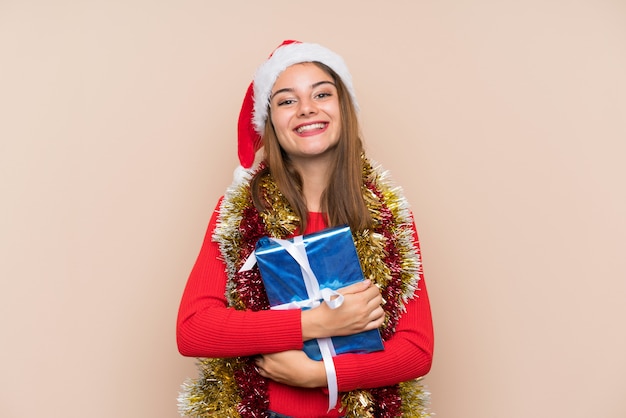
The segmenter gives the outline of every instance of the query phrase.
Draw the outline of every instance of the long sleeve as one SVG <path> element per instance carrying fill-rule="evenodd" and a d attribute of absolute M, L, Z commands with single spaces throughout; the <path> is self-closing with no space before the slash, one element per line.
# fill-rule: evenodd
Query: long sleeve
<path fill-rule="evenodd" d="M 180 305 L 176 330 L 178 349 L 182 355 L 197 357 L 222 357 L 243 356 L 275 352 L 302 348 L 301 314 L 299 310 L 283 311 L 270 310 L 257 312 L 236 310 L 228 307 L 225 295 L 227 277 L 224 263 L 221 259 L 218 244 L 211 239 L 216 226 L 219 202 L 209 223 L 202 247 L 187 282 Z"/>
<path fill-rule="evenodd" d="M 339 391 L 346 391 L 362 388 L 371 388 L 395 384 L 399 382 L 409 380 L 426 375 L 431 367 L 434 343 L 432 319 L 428 295 L 423 275 L 420 276 L 419 287 L 414 297 L 406 304 L 406 311 L 399 320 L 395 334 L 384 345 L 384 351 L 365 354 L 346 354 L 335 357 L 335 367 L 337 372 Z M 415 246 L 419 251 L 419 241 L 414 227 L 414 240 Z"/>
<path fill-rule="evenodd" d="M 185 356 L 204 357 L 231 357 L 270 353 L 302 348 L 301 310 L 239 311 L 228 307 L 225 295 L 227 284 L 227 276 L 217 243 L 212 240 L 217 221 L 217 208 L 210 220 L 203 244 L 184 291 L 179 310 L 177 325 L 177 339 L 179 351 Z M 431 315 L 425 283 L 422 277 L 419 283 L 420 291 L 406 304 L 406 311 L 399 320 L 394 336 L 385 343 L 385 351 L 367 354 L 344 354 L 334 358 L 340 392 L 361 388 L 370 388 L 389 385 L 424 375 L 430 369 L 433 345 L 433 335 Z M 270 409 L 292 416 L 313 417 L 337 417 L 342 415 L 337 408 L 328 412 L 328 395 L 324 388 L 309 389 L 290 386 L 270 380 L 268 389 Z M 310 212 L 305 234 L 318 231 L 326 227 L 324 215 Z M 414 230 L 414 242 L 418 245 L 417 234 Z"/>

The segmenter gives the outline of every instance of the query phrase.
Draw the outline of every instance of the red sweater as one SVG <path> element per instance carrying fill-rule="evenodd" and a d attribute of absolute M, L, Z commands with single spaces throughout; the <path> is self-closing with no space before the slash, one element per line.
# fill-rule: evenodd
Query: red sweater
<path fill-rule="evenodd" d="M 180 305 L 177 323 L 177 342 L 180 353 L 185 356 L 198 357 L 225 357 L 246 356 L 303 348 L 300 310 L 239 311 L 227 307 L 225 296 L 227 277 L 217 242 L 212 240 L 218 213 L 217 207 L 210 221 L 203 244 L 184 291 Z M 425 282 L 422 276 L 414 298 L 409 301 L 392 338 L 384 343 L 384 351 L 365 354 L 345 354 L 334 357 L 334 361 L 340 392 L 391 385 L 425 375 L 430 370 L 433 350 L 433 332 L 430 307 Z M 270 381 L 269 393 L 271 410 L 283 414 L 296 417 L 336 417 L 341 416 L 336 409 L 326 413 L 328 406 L 328 395 L 324 388 L 312 389 L 298 388 Z M 322 213 L 310 213 L 306 234 L 318 231 L 326 227 Z M 418 246 L 417 231 L 414 243 Z"/>

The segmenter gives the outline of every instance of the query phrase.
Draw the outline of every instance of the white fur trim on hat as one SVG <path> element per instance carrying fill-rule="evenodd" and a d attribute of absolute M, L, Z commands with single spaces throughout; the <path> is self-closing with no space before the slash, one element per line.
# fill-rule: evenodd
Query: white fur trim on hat
<path fill-rule="evenodd" d="M 260 66 L 255 75 L 253 83 L 254 93 L 253 124 L 257 133 L 262 136 L 268 115 L 268 109 L 272 87 L 281 73 L 289 66 L 300 63 L 317 61 L 326 65 L 337 73 L 345 85 L 352 99 L 354 106 L 358 110 L 356 97 L 352 82 L 352 78 L 344 61 L 338 54 L 318 44 L 296 42 L 284 45 L 276 49 L 268 60 Z"/>

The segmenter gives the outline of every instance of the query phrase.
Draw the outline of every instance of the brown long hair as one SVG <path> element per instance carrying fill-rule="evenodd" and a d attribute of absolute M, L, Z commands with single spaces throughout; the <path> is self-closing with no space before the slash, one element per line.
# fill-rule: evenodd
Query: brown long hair
<path fill-rule="evenodd" d="M 364 151 L 355 106 L 341 78 L 327 65 L 316 61 L 312 62 L 327 73 L 333 80 L 337 89 L 341 118 L 341 127 L 340 138 L 334 152 L 335 158 L 331 168 L 330 180 L 321 198 L 322 211 L 326 213 L 329 226 L 348 224 L 354 232 L 372 227 L 372 219 L 362 196 L 363 181 L 362 176 L 363 166 L 362 155 Z M 267 211 L 271 203 L 264 200 L 261 192 L 260 181 L 265 175 L 270 174 L 300 220 L 300 231 L 306 230 L 308 211 L 302 192 L 302 178 L 292 164 L 288 156 L 280 146 L 271 119 L 271 113 L 270 112 L 265 126 L 263 141 L 266 167 L 255 174 L 251 183 L 252 198 L 258 211 Z"/>

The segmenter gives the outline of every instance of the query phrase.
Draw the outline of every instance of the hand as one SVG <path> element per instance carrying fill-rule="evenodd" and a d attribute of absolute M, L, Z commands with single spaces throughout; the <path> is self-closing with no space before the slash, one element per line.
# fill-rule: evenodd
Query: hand
<path fill-rule="evenodd" d="M 293 386 L 311 388 L 327 386 L 327 379 L 325 369 L 323 362 L 310 359 L 303 351 L 297 350 L 290 350 L 282 352 L 261 355 L 256 358 L 255 363 L 258 371 L 261 376 L 271 379 L 277 382 Z"/>
<path fill-rule="evenodd" d="M 382 297 L 378 288 L 369 279 L 337 290 L 345 297 L 342 305 L 335 309 L 331 309 L 324 303 L 313 309 L 302 311 L 302 328 L 303 340 L 336 336 L 350 335 L 380 327 L 384 321 L 384 311 L 381 306 Z"/>

